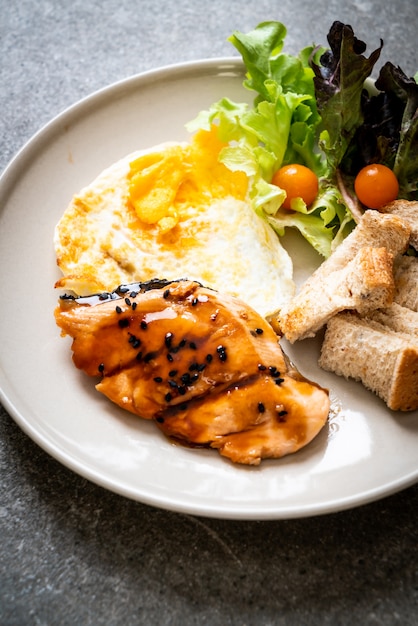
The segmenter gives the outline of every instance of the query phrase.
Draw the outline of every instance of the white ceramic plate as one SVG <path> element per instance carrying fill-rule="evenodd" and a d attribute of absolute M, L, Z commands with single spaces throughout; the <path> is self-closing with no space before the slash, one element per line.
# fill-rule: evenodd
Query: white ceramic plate
<path fill-rule="evenodd" d="M 189 449 L 172 444 L 151 424 L 118 409 L 94 390 L 91 380 L 72 366 L 69 340 L 62 339 L 52 317 L 58 296 L 53 287 L 58 275 L 52 241 L 54 227 L 74 193 L 94 178 L 101 170 L 131 151 L 164 141 L 186 139 L 185 123 L 222 96 L 250 101 L 252 97 L 242 86 L 242 66 L 238 60 L 228 59 L 190 63 L 149 72 L 106 88 L 70 108 L 47 125 L 21 150 L 0 179 L 0 245 L 1 283 L 0 372 L 1 400 L 22 429 L 47 452 L 77 473 L 119 494 L 155 506 L 198 515 L 236 519 L 265 519 L 302 517 L 341 510 L 383 497 L 416 482 L 418 475 L 418 412 L 403 414 L 390 412 L 380 400 L 355 383 L 349 383 L 317 368 L 318 341 L 306 341 L 295 347 L 283 346 L 304 374 L 330 389 L 337 410 L 328 425 L 313 443 L 299 453 L 280 460 L 264 462 L 259 468 L 238 467 L 221 458 L 216 451 Z M 319 260 L 297 237 L 290 236 L 285 244 L 294 256 L 296 279 L 301 280 Z"/>

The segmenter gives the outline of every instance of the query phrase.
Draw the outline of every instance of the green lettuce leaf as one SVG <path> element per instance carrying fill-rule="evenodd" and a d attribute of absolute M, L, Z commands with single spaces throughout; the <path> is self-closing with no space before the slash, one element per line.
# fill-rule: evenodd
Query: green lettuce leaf
<path fill-rule="evenodd" d="M 355 37 L 352 27 L 337 21 L 332 24 L 328 36 L 329 47 L 308 46 L 295 56 L 283 52 L 287 30 L 281 22 L 263 22 L 248 33 L 234 32 L 229 39 L 241 55 L 246 69 L 243 86 L 254 93 L 253 104 L 236 103 L 226 97 L 213 104 L 186 126 L 190 132 L 216 125 L 221 140 L 228 145 L 220 153 L 220 159 L 229 169 L 245 171 L 250 181 L 249 196 L 255 211 L 265 219 L 281 237 L 286 227 L 296 228 L 325 259 L 356 225 L 344 198 L 350 201 L 346 188 L 341 194 L 339 184 L 352 184 L 361 159 L 365 159 L 371 147 L 380 151 L 381 163 L 390 158 L 405 197 L 413 197 L 417 192 L 418 149 L 417 82 L 413 79 L 405 79 L 400 70 L 389 66 L 381 72 L 376 86 L 386 92 L 383 107 L 381 95 L 368 110 L 367 104 L 371 99 L 364 86 L 379 58 L 383 43 L 366 58 L 366 44 Z M 271 182 L 274 174 L 281 166 L 295 163 L 305 165 L 315 172 L 319 181 L 319 194 L 310 208 L 299 198 L 293 200 L 290 211 L 282 208 L 286 193 Z M 372 140 L 371 133 L 377 119 L 384 122 L 386 118 L 375 118 L 375 109 L 381 107 L 383 116 L 389 101 L 394 103 L 387 120 L 396 120 L 395 129 Z"/>
<path fill-rule="evenodd" d="M 365 82 L 370 75 L 380 55 L 383 43 L 367 58 L 362 54 L 366 49 L 366 44 L 355 37 L 352 27 L 337 21 L 332 26 L 328 35 L 329 49 L 322 54 L 318 63 L 312 61 L 312 67 L 315 73 L 314 81 L 317 105 L 321 116 L 323 129 L 320 138 L 320 146 L 324 150 L 332 175 L 339 166 L 350 143 L 357 129 L 363 122 L 362 96 Z"/>
<path fill-rule="evenodd" d="M 409 200 L 418 199 L 418 84 L 414 78 L 406 76 L 402 70 L 387 61 L 382 67 L 373 89 L 363 93 L 362 106 L 364 121 L 358 128 L 340 164 L 341 171 L 354 178 L 361 168 L 372 163 L 381 163 L 393 170 L 399 182 L 399 197 Z"/>
<path fill-rule="evenodd" d="M 225 98 L 211 105 L 208 110 L 200 112 L 198 116 L 187 125 L 188 131 L 193 132 L 199 128 L 209 129 L 213 123 L 217 125 L 219 138 L 229 145 L 221 151 L 220 160 L 230 169 L 244 171 L 250 178 L 250 199 L 256 212 L 266 218 L 277 214 L 286 196 L 284 191 L 271 183 L 274 172 L 284 165 L 294 163 L 306 165 L 321 178 L 326 174 L 326 161 L 318 148 L 318 128 L 321 121 L 315 98 L 314 73 L 308 62 L 320 52 L 311 47 L 304 48 L 297 57 L 282 52 L 287 29 L 279 22 L 263 22 L 247 34 L 235 31 L 229 39 L 241 54 L 246 67 L 244 87 L 255 92 L 253 104 L 237 103 Z M 290 214 L 286 216 L 286 224 L 298 229 L 323 254 L 329 254 L 330 246 L 321 242 L 333 240 L 332 227 L 317 236 L 321 230 L 316 224 L 318 219 L 326 229 L 321 215 L 323 206 L 307 220 L 306 205 L 301 201 L 294 203 L 294 219 L 290 219 Z M 315 235 L 308 235 L 309 229 L 315 225 Z"/>
<path fill-rule="evenodd" d="M 398 106 L 402 112 L 399 123 L 399 127 L 395 129 L 396 139 L 393 143 L 396 147 L 394 158 L 393 169 L 400 186 L 400 195 L 405 198 L 413 200 L 418 198 L 418 84 L 414 78 L 408 78 L 401 69 L 388 62 L 382 68 L 375 86 L 384 93 L 390 93 L 392 100 L 396 99 Z"/>

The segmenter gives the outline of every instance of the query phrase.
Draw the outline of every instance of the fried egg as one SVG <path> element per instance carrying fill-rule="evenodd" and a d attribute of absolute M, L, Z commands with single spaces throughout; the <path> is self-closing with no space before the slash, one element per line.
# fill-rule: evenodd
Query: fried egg
<path fill-rule="evenodd" d="M 74 196 L 55 229 L 54 243 L 58 266 L 64 275 L 55 285 L 79 295 L 111 291 L 121 284 L 158 278 L 173 280 L 184 278 L 197 281 L 203 285 L 241 298 L 263 316 L 271 315 L 291 298 L 295 290 L 292 261 L 271 227 L 251 207 L 248 197 L 248 178 L 244 172 L 231 172 L 219 160 L 219 153 L 223 146 L 214 130 L 199 131 L 190 142 L 169 142 L 128 155 L 106 169 L 90 184 Z"/>

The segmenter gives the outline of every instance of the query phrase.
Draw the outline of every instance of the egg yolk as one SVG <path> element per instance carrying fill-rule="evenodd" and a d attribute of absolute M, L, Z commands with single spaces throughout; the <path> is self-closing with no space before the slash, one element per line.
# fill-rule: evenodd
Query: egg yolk
<path fill-rule="evenodd" d="M 138 217 L 144 224 L 158 225 L 161 234 L 167 233 L 179 223 L 189 207 L 205 207 L 214 199 L 219 199 L 231 196 L 244 201 L 248 188 L 248 178 L 244 172 L 232 172 L 219 161 L 219 153 L 225 145 L 218 139 L 216 126 L 209 131 L 198 131 L 190 144 L 165 147 L 162 151 L 143 155 L 130 163 L 129 182 L 129 197 Z"/>

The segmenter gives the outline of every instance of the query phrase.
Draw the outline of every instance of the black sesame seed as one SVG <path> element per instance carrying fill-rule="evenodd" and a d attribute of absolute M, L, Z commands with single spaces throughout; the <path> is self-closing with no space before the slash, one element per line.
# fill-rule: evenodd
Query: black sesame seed
<path fill-rule="evenodd" d="M 118 321 L 119 328 L 126 328 L 128 327 L 130 323 L 128 318 L 124 318 Z"/>
<path fill-rule="evenodd" d="M 126 302 L 127 306 L 131 306 L 131 302 L 129 298 L 127 296 L 125 299 L 125 304 Z"/>
<path fill-rule="evenodd" d="M 277 369 L 275 366 L 269 366 L 269 368 L 268 368 L 271 375 L 274 376 L 278 374 Z"/>
<path fill-rule="evenodd" d="M 157 383 L 161 383 L 163 381 L 162 377 L 158 376 L 156 378 L 155 376 L 153 380 Z"/>
<path fill-rule="evenodd" d="M 204 363 L 198 365 L 197 370 L 198 372 L 202 372 L 206 367 L 206 364 Z"/>
<path fill-rule="evenodd" d="M 177 374 L 178 373 L 177 370 L 172 370 L 169 372 L 169 376 L 171 377 L 175 377 Z"/>
<path fill-rule="evenodd" d="M 193 362 L 189 367 L 190 368 L 188 368 L 190 372 L 197 370 L 198 367 L 198 363 L 197 362 Z"/>
<path fill-rule="evenodd" d="M 197 381 L 199 377 L 200 376 L 196 373 L 191 376 L 190 382 L 193 383 Z"/>
<path fill-rule="evenodd" d="M 179 343 L 178 348 L 183 348 L 186 344 L 186 340 L 184 339 L 182 339 Z"/>
<path fill-rule="evenodd" d="M 122 309 L 121 307 L 117 305 L 115 308 L 117 314 L 118 312 L 118 314 L 122 313 Z"/>
<path fill-rule="evenodd" d="M 262 328 L 256 328 L 255 331 L 257 335 L 260 335 L 264 333 L 262 332 L 264 332 Z"/>
<path fill-rule="evenodd" d="M 191 378 L 189 373 L 187 372 L 181 376 L 181 381 L 186 385 L 190 383 Z"/>
<path fill-rule="evenodd" d="M 171 402 L 172 398 L 172 394 L 171 393 L 167 393 L 165 396 L 166 403 L 167 402 Z"/>
<path fill-rule="evenodd" d="M 164 418 L 160 416 L 158 416 L 157 418 L 156 416 L 156 421 L 159 423 L 164 423 Z"/>
<path fill-rule="evenodd" d="M 120 286 L 118 290 L 119 292 L 119 293 L 123 294 L 128 292 L 129 291 L 129 287 L 125 286 Z"/>
<path fill-rule="evenodd" d="M 137 297 L 138 293 L 137 291 L 131 291 L 130 295 L 129 293 L 130 297 L 134 298 Z"/>
<path fill-rule="evenodd" d="M 140 324 L 140 326 L 143 330 L 147 329 L 148 324 L 147 323 L 145 320 L 142 320 Z"/>
<path fill-rule="evenodd" d="M 167 359 L 169 362 L 173 362 L 174 358 L 173 357 L 169 352 L 167 355 Z"/>
<path fill-rule="evenodd" d="M 141 351 L 139 352 L 138 352 L 136 356 L 136 360 L 141 361 L 143 354 L 143 352 Z"/>
<path fill-rule="evenodd" d="M 170 293 L 170 290 L 168 289 L 166 289 L 163 294 L 163 298 L 166 299 L 167 299 Z"/>
<path fill-rule="evenodd" d="M 157 355 L 157 352 L 153 351 L 149 352 L 144 356 L 144 361 L 147 363 L 154 359 Z"/>
<path fill-rule="evenodd" d="M 284 382 L 284 379 L 279 377 L 275 379 L 275 384 L 278 385 L 279 385 Z"/>
<path fill-rule="evenodd" d="M 185 395 L 187 390 L 186 387 L 182 386 L 181 386 L 179 387 L 178 388 L 178 392 L 180 396 L 181 394 L 181 396 Z"/>
<path fill-rule="evenodd" d="M 137 306 L 137 302 L 133 302 L 132 305 L 132 310 L 136 310 Z"/>
<path fill-rule="evenodd" d="M 192 301 L 192 306 L 196 306 L 198 303 L 198 298 L 194 298 Z"/>
<path fill-rule="evenodd" d="M 286 416 L 288 412 L 286 410 L 282 410 L 278 412 L 278 416 L 281 417 L 285 416 L 285 414 Z"/>
<path fill-rule="evenodd" d="M 134 335 L 132 333 L 129 338 L 129 342 L 132 346 L 134 349 L 138 349 L 141 344 L 141 340 Z"/>
<path fill-rule="evenodd" d="M 258 370 L 261 371 L 265 371 L 267 369 L 265 365 L 261 364 L 258 364 Z"/>
<path fill-rule="evenodd" d="M 189 346 L 192 350 L 196 350 L 197 348 L 196 343 L 192 341 L 189 342 Z"/>
<path fill-rule="evenodd" d="M 168 383 L 171 388 L 176 389 L 178 386 L 177 382 L 173 380 L 169 380 Z"/>
<path fill-rule="evenodd" d="M 258 405 L 258 410 L 260 413 L 264 413 L 265 411 L 265 405 L 261 402 L 259 402 Z"/>
<path fill-rule="evenodd" d="M 103 372 L 105 368 L 104 363 L 101 363 L 100 365 L 99 363 L 98 370 L 101 373 L 103 373 Z"/>
<path fill-rule="evenodd" d="M 216 350 L 218 350 L 217 351 L 220 361 L 225 362 L 227 359 L 226 349 L 223 345 L 219 345 Z"/>
<path fill-rule="evenodd" d="M 170 348 L 172 344 L 173 336 L 174 336 L 173 333 L 169 332 L 165 334 L 165 346 L 168 348 Z"/>
<path fill-rule="evenodd" d="M 207 354 L 206 356 L 206 360 L 208 363 L 212 362 L 213 358 L 214 357 L 210 354 Z"/>

